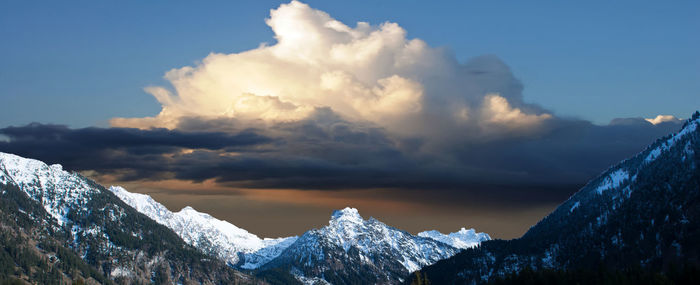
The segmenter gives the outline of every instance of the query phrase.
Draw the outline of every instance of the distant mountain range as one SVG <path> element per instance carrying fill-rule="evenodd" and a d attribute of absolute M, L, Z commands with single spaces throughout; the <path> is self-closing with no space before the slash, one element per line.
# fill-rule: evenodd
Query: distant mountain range
<path fill-rule="evenodd" d="M 347 208 L 333 212 L 328 226 L 308 231 L 300 237 L 295 236 L 286 238 L 262 239 L 225 221 L 219 220 L 207 214 L 198 212 L 190 207 L 186 207 L 178 212 L 173 213 L 147 195 L 129 192 L 120 187 L 110 187 L 110 191 L 137 210 L 159 223 L 168 227 L 180 236 L 184 241 L 206 253 L 220 258 L 235 268 L 251 270 L 268 270 L 282 268 L 304 282 L 363 283 L 398 283 L 411 272 L 442 259 L 452 256 L 462 249 L 472 247 L 490 238 L 488 234 L 462 229 L 458 232 L 445 235 L 436 231 L 421 232 L 417 236 L 388 226 L 373 218 L 364 220 L 355 208 Z"/>
<path fill-rule="evenodd" d="M 678 133 L 659 139 L 642 152 L 610 168 L 591 181 L 549 215 L 535 225 L 521 238 L 507 241 L 499 240 L 486 241 L 477 246 L 415 272 L 406 283 L 421 284 L 470 284 L 488 282 L 520 271 L 526 268 L 530 270 L 585 270 L 638 268 L 642 271 L 659 272 L 685 266 L 699 266 L 700 260 L 700 113 L 696 112 L 683 126 Z"/>
<path fill-rule="evenodd" d="M 432 238 L 416 236 L 388 226 L 373 218 L 364 220 L 355 209 L 347 208 L 334 212 L 328 226 L 306 232 L 277 257 L 264 265 L 262 269 L 273 268 L 289 268 L 294 275 L 299 276 L 301 280 L 311 280 L 322 279 L 333 284 L 384 283 L 388 284 L 400 282 L 411 272 L 457 253 L 460 249 Z M 475 245 L 484 240 L 490 239 L 487 234 L 465 236 L 461 243 Z"/>
<path fill-rule="evenodd" d="M 414 235 L 388 226 L 373 218 L 364 220 L 355 208 L 347 208 L 333 212 L 328 226 L 311 230 L 298 237 L 263 239 L 231 224 L 187 207 L 174 213 L 147 195 L 129 192 L 121 187 L 114 186 L 107 189 L 78 174 L 64 171 L 60 165 L 52 165 L 6 153 L 0 153 L 0 183 L 3 219 L 0 226 L 13 230 L 4 232 L 2 243 L 18 250 L 32 249 L 29 259 L 41 260 L 40 265 L 7 270 L 0 278 L 15 278 L 31 281 L 49 280 L 36 274 L 42 270 L 53 273 L 51 280 L 90 280 L 102 283 L 116 282 L 137 283 L 152 282 L 239 283 L 292 282 L 315 283 L 399 283 L 410 273 L 491 238 L 486 234 L 464 229 L 451 234 L 429 231 Z M 6 256 L 4 260 L 10 265 L 15 258 Z M 84 271 L 77 272 L 71 268 L 76 264 Z M 67 255 L 71 256 L 70 266 L 66 264 Z M 10 241 L 23 240 L 18 244 Z"/>

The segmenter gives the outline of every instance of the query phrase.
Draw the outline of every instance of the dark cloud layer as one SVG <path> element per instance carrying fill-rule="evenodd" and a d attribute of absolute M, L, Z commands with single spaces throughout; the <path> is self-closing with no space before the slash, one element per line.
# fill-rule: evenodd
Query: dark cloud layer
<path fill-rule="evenodd" d="M 132 180 L 146 178 L 157 179 L 164 178 L 169 170 L 167 164 L 177 161 L 176 155 L 186 149 L 204 149 L 212 151 L 222 151 L 244 147 L 248 147 L 271 142 L 270 138 L 258 134 L 253 130 L 247 130 L 233 134 L 217 132 L 182 132 L 163 129 L 143 130 L 124 128 L 91 128 L 73 129 L 60 125 L 47 125 L 34 123 L 23 127 L 8 127 L 0 129 L 0 134 L 7 138 L 5 141 L 0 140 L 0 150 L 53 163 L 61 163 L 68 169 L 77 171 L 92 170 L 105 174 L 122 173 L 124 179 Z"/>
<path fill-rule="evenodd" d="M 121 181 L 175 179 L 199 182 L 212 179 L 220 184 L 238 188 L 261 188 L 333 190 L 386 188 L 407 189 L 404 194 L 421 199 L 414 191 L 431 191 L 434 202 L 473 199 L 514 204 L 560 201 L 581 185 L 607 167 L 641 150 L 655 139 L 676 130 L 679 126 L 674 123 L 653 124 L 640 122 L 599 126 L 584 121 L 557 119 L 549 122 L 544 131 L 535 135 L 483 140 L 452 141 L 429 149 L 430 138 L 410 139 L 390 138 L 381 128 L 344 121 L 327 110 L 320 110 L 316 116 L 302 121 L 275 125 L 264 131 L 251 129 L 235 131 L 235 122 L 198 120 L 194 118 L 182 122 L 181 131 L 161 129 L 145 130 L 121 128 L 94 128 L 72 129 L 64 126 L 35 124 L 0 129 L 0 134 L 7 139 L 0 140 L 0 150 L 63 165 L 68 169 L 79 171 L 86 170 L 114 176 Z M 213 131 L 225 125 L 232 127 L 226 133 Z"/>

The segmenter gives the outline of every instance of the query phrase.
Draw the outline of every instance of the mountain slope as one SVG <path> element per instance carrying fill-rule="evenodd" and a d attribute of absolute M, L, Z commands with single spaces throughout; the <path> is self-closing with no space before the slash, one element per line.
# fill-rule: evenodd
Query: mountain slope
<path fill-rule="evenodd" d="M 478 283 L 527 268 L 541 269 L 546 268 L 567 269 L 596 268 L 600 266 L 617 269 L 639 266 L 647 270 L 660 271 L 672 264 L 700 264 L 700 171 L 700 115 L 697 111 L 678 133 L 660 139 L 639 154 L 612 167 L 590 182 L 548 216 L 534 226 L 521 238 L 509 241 L 486 241 L 477 248 L 469 249 L 451 258 L 427 267 L 414 275 L 414 282 L 429 280 L 432 284 L 455 283 Z"/>
<path fill-rule="evenodd" d="M 308 231 L 286 249 L 276 258 L 264 266 L 263 269 L 278 268 L 288 269 L 301 280 L 308 281 L 324 280 L 333 284 L 343 284 L 372 283 L 387 284 L 401 282 L 410 272 L 437 261 L 454 255 L 459 249 L 431 238 L 415 236 L 403 231 L 388 226 L 373 218 L 364 221 L 356 209 L 346 208 L 334 212 L 328 226 Z"/>
<path fill-rule="evenodd" d="M 15 185 L 2 185 L 0 193 L 0 284 L 22 281 L 31 283 L 48 284 L 70 283 L 72 281 L 84 280 L 88 282 L 110 283 L 110 281 L 105 275 L 99 272 L 71 250 L 65 247 L 61 240 L 66 238 L 65 232 L 52 230 L 56 223 L 51 223 L 52 219 L 39 203 L 32 200 Z"/>
<path fill-rule="evenodd" d="M 186 244 L 175 233 L 133 209 L 100 185 L 77 174 L 63 171 L 60 165 L 47 165 L 39 161 L 0 152 L 0 192 L 2 196 L 3 216 L 2 227 L 14 230 L 12 235 L 6 236 L 1 240 L 5 249 L 22 250 L 31 249 L 32 253 L 40 259 L 54 262 L 49 268 L 64 268 L 61 278 L 69 280 L 89 277 L 100 282 L 136 283 L 163 282 L 229 283 L 254 282 L 251 278 L 226 266 L 217 260 L 212 260 Z M 13 276 L 40 282 L 24 274 L 32 268 L 23 271 L 9 268 Z M 53 276 L 59 278 L 60 269 L 55 271 Z"/>
<path fill-rule="evenodd" d="M 109 188 L 115 195 L 134 208 L 157 222 L 170 228 L 189 244 L 208 254 L 217 256 L 230 264 L 246 269 L 254 269 L 278 256 L 282 250 L 295 241 L 297 237 L 292 237 L 272 239 L 267 238 L 263 239 L 225 221 L 219 220 L 205 213 L 199 212 L 188 206 L 177 212 L 173 213 L 164 206 L 154 200 L 149 195 L 129 192 L 121 187 L 113 186 Z"/>

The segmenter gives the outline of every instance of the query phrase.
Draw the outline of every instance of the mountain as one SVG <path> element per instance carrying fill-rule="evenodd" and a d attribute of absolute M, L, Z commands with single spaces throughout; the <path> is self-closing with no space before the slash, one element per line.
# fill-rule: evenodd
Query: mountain
<path fill-rule="evenodd" d="M 532 270 L 554 269 L 575 271 L 596 268 L 615 270 L 638 268 L 648 272 L 660 272 L 681 266 L 692 267 L 700 265 L 700 160 L 700 113 L 696 112 L 683 126 L 679 132 L 660 139 L 639 154 L 612 167 L 591 181 L 549 215 L 535 225 L 521 238 L 507 241 L 497 240 L 483 242 L 480 246 L 468 249 L 450 258 L 426 267 L 412 275 L 414 284 L 454 284 L 487 282 L 525 269 Z"/>
<path fill-rule="evenodd" d="M 273 271 L 293 274 L 299 280 L 306 283 L 314 282 L 340 284 L 361 282 L 366 283 L 398 283 L 411 272 L 424 266 L 453 255 L 462 249 L 478 245 L 482 241 L 491 239 L 487 234 L 465 229 L 446 235 L 436 231 L 425 231 L 416 236 L 388 226 L 375 219 L 364 220 L 355 208 L 347 208 L 333 212 L 328 226 L 308 231 L 300 237 L 292 237 L 272 239 L 262 239 L 234 225 L 187 207 L 178 212 L 172 212 L 146 194 L 131 193 L 117 185 L 109 189 L 125 202 L 147 216 L 171 229 L 189 244 L 206 253 L 217 256 L 237 268 L 267 272 Z"/>
<path fill-rule="evenodd" d="M 105 188 L 78 174 L 65 171 L 57 164 L 49 166 L 42 162 L 0 152 L 0 247 L 0 281 L 23 280 L 31 283 L 54 284 L 85 280 L 89 283 L 200 283 L 204 284 L 225 283 L 255 283 L 251 277 L 228 267 L 224 263 L 203 254 L 183 241 L 177 234 L 135 210 Z"/>
<path fill-rule="evenodd" d="M 462 228 L 457 232 L 447 234 L 443 234 L 436 230 L 426 231 L 418 233 L 418 236 L 422 237 L 429 238 L 442 242 L 456 248 L 463 249 L 469 248 L 477 246 L 484 241 L 491 240 L 490 236 L 485 233 L 478 233 L 473 229 L 468 229 Z"/>
<path fill-rule="evenodd" d="M 401 282 L 411 272 L 457 253 L 460 249 L 440 241 L 436 238 L 447 239 L 446 235 L 435 235 L 436 240 L 431 237 L 414 236 L 407 232 L 388 226 L 373 218 L 364 220 L 355 208 L 346 208 L 341 210 L 334 211 L 328 225 L 322 228 L 310 230 L 301 236 L 277 257 L 262 267 L 262 269 L 281 268 L 288 270 L 298 278 L 306 283 L 327 282 L 334 284 L 389 284 Z M 464 239 L 460 244 L 479 244 L 478 240 Z M 477 234 L 482 238 L 489 238 L 484 234 Z"/>
<path fill-rule="evenodd" d="M 297 236 L 272 239 L 268 238 L 262 239 L 255 235 L 228 222 L 216 219 L 208 214 L 199 212 L 188 206 L 177 212 L 173 213 L 146 194 L 132 193 L 119 186 L 111 186 L 109 190 L 135 209 L 159 223 L 168 227 L 180 236 L 184 241 L 207 254 L 217 256 L 231 265 L 246 269 L 254 269 L 268 262 L 280 254 L 282 250 L 295 241 Z"/>

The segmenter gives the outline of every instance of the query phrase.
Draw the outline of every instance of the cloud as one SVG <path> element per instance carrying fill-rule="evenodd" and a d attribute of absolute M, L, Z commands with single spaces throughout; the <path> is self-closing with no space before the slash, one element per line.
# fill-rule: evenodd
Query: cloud
<path fill-rule="evenodd" d="M 327 109 L 317 109 L 309 118 L 302 121 L 279 123 L 265 130 L 245 130 L 234 133 L 212 132 L 207 129 L 217 129 L 222 125 L 235 125 L 237 121 L 214 121 L 191 118 L 181 122 L 181 128 L 192 128 L 199 131 L 186 130 L 106 128 L 71 129 L 64 126 L 32 124 L 27 126 L 1 128 L 0 134 L 8 139 L 0 142 L 0 150 L 64 165 L 67 170 L 89 171 L 107 182 L 142 181 L 173 181 L 206 182 L 233 189 L 279 189 L 324 190 L 394 189 L 400 197 L 405 190 L 428 191 L 436 199 L 448 203 L 452 200 L 477 199 L 495 201 L 516 200 L 520 203 L 542 201 L 551 203 L 553 198 L 562 198 L 606 167 L 637 152 L 657 138 L 678 128 L 678 124 L 597 126 L 588 122 L 552 119 L 546 132 L 535 136 L 505 137 L 484 141 L 445 144 L 438 150 L 422 151 L 422 140 L 397 139 L 373 124 L 362 125 L 344 120 Z"/>
<path fill-rule="evenodd" d="M 677 122 L 681 120 L 675 117 L 676 116 L 668 115 L 658 115 L 654 118 L 645 118 L 645 120 L 655 125 L 657 125 L 661 123 L 670 122 Z"/>
<path fill-rule="evenodd" d="M 552 115 L 548 114 L 527 114 L 517 108 L 513 108 L 505 98 L 496 94 L 488 94 L 484 99 L 484 104 L 482 110 L 483 121 L 487 124 L 500 124 L 510 126 L 515 128 L 522 127 L 527 127 L 537 125 L 543 121 L 552 118 Z"/>
<path fill-rule="evenodd" d="M 152 179 L 161 179 L 172 175 L 168 164 L 179 160 L 181 156 L 197 151 L 207 151 L 225 154 L 244 149 L 252 150 L 266 144 L 275 143 L 272 139 L 259 134 L 254 130 L 246 130 L 235 133 L 207 132 L 185 132 L 162 129 L 145 130 L 121 128 L 91 128 L 73 129 L 60 125 L 46 125 L 34 123 L 23 127 L 8 127 L 0 129 L 0 135 L 5 136 L 6 140 L 0 142 L 0 151 L 12 153 L 42 160 L 49 163 L 59 163 L 74 171 L 90 170 L 103 174 L 117 174 L 128 180 L 145 178 Z"/>
<path fill-rule="evenodd" d="M 419 136 L 432 135 L 438 129 L 423 122 L 430 121 L 436 124 L 460 126 L 465 130 L 475 126 L 489 127 L 487 134 L 510 131 L 515 128 L 537 128 L 541 122 L 551 117 L 546 110 L 522 101 L 521 84 L 511 73 L 508 67 L 494 56 L 482 56 L 461 64 L 447 49 L 430 47 L 423 40 L 407 38 L 405 30 L 397 24 L 388 22 L 376 26 L 360 21 L 352 27 L 336 20 L 326 13 L 312 8 L 298 1 L 293 1 L 271 11 L 266 23 L 274 32 L 276 43 L 237 53 L 228 54 L 212 53 L 195 66 L 188 66 L 168 71 L 164 77 L 172 84 L 172 90 L 154 86 L 144 89 L 162 104 L 162 111 L 154 117 L 140 118 L 115 118 L 110 121 L 113 126 L 122 127 L 150 128 L 157 127 L 176 129 L 186 118 L 233 119 L 248 127 L 265 128 L 278 123 L 301 121 L 310 117 L 319 108 L 327 108 L 349 122 L 368 122 L 386 129 L 390 133 L 401 136 Z M 451 129 L 436 137 L 449 135 L 455 132 Z M 473 136 L 481 135 L 471 130 Z"/>

